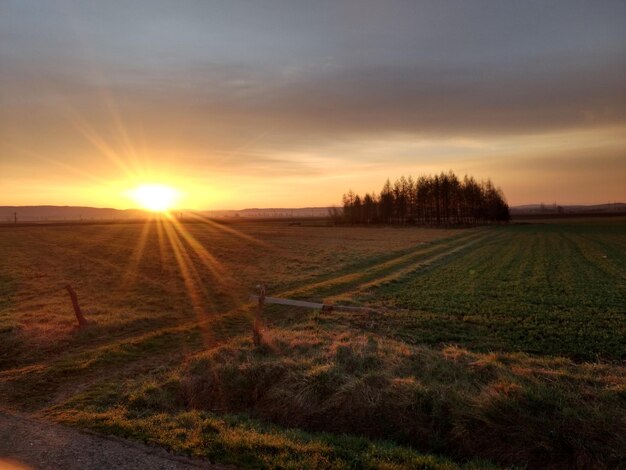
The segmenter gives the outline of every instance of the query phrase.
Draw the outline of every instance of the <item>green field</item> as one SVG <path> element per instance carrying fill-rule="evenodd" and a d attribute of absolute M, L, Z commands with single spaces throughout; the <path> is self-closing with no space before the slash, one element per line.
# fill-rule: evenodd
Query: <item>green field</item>
<path fill-rule="evenodd" d="M 475 350 L 520 351 L 545 355 L 560 355 L 582 360 L 626 358 L 626 226 L 622 224 L 606 225 L 598 223 L 520 225 L 497 231 L 473 247 L 470 251 L 450 262 L 417 272 L 392 285 L 386 285 L 361 299 L 386 304 L 422 314 L 413 316 L 414 320 L 406 323 L 406 340 L 418 342 L 453 342 Z"/>
<path fill-rule="evenodd" d="M 573 468 L 626 466 L 626 218 L 608 218 L 551 220 L 469 229 L 449 229 L 360 227 L 290 226 L 284 222 L 103 224 L 0 227 L 0 406 L 46 415 L 55 420 L 162 445 L 177 452 L 255 468 L 441 468 L 503 466 Z M 250 328 L 255 308 L 246 300 L 259 282 L 267 285 L 268 295 L 373 306 L 379 313 L 321 312 L 274 306 L 265 308 L 267 323 L 261 347 L 252 346 Z M 74 286 L 91 325 L 77 330 L 65 284 Z"/>

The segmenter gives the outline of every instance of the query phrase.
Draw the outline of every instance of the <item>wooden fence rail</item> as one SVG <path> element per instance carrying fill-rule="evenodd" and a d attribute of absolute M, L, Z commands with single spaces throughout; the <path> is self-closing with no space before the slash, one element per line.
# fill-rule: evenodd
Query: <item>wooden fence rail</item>
<path fill-rule="evenodd" d="M 264 296 L 264 304 L 274 304 L 305 308 L 326 311 L 341 311 L 363 313 L 379 313 L 379 311 L 375 309 L 367 307 L 352 306 L 329 304 L 319 303 L 307 301 L 283 298 L 272 297 Z M 251 295 L 250 300 L 255 302 L 259 301 L 260 296 L 256 295 Z"/>
<path fill-rule="evenodd" d="M 266 296 L 266 287 L 262 283 L 256 286 L 258 290 L 258 295 L 250 294 L 249 301 L 257 303 L 254 322 L 252 328 L 253 344 L 258 347 L 262 344 L 263 338 L 263 331 L 267 326 L 263 312 L 265 304 L 273 304 L 317 310 L 320 310 L 325 312 L 340 311 L 360 313 L 375 314 L 380 313 L 380 311 L 372 308 L 355 306 L 341 305 L 313 302 L 293 299 Z"/>

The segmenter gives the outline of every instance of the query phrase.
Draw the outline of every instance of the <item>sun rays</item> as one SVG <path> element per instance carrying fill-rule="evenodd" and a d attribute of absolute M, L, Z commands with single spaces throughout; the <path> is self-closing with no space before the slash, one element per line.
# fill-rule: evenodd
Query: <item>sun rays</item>
<path fill-rule="evenodd" d="M 271 246 L 233 228 L 211 221 L 196 217 L 184 223 L 165 211 L 147 219 L 142 226 L 121 278 L 121 290 L 126 291 L 132 290 L 136 283 L 146 281 L 146 274 L 142 270 L 142 262 L 154 256 L 158 270 L 155 274 L 165 276 L 159 281 L 165 290 L 171 276 L 179 276 L 190 304 L 192 314 L 200 330 L 204 344 L 208 346 L 214 343 L 215 339 L 206 320 L 217 315 L 225 315 L 245 304 L 248 294 L 246 285 L 231 272 L 211 253 L 204 235 L 219 234 L 220 231 L 248 243 L 254 243 L 272 250 Z"/>
<path fill-rule="evenodd" d="M 239 230 L 185 210 L 185 221 L 180 220 L 173 214 L 183 203 L 195 206 L 193 178 L 185 180 L 174 160 L 167 162 L 158 151 L 150 151 L 139 127 L 129 125 L 120 106 L 106 87 L 101 87 L 94 98 L 108 124 L 108 132 L 104 132 L 99 124 L 69 101 L 59 98 L 61 117 L 87 147 L 92 159 L 107 163 L 114 173 L 106 175 L 96 170 L 97 166 L 86 168 L 16 146 L 14 150 L 31 158 L 35 158 L 86 183 L 85 188 L 96 188 L 111 206 L 128 204 L 146 211 L 147 217 L 129 248 L 128 258 L 118 268 L 120 272 L 118 290 L 131 297 L 143 289 L 156 289 L 173 296 L 183 292 L 188 300 L 180 307 L 189 310 L 190 319 L 198 324 L 205 344 L 212 344 L 214 340 L 207 321 L 213 316 L 227 314 L 245 304 L 248 297 L 247 285 L 217 259 L 211 249 L 210 234 L 224 234 L 248 246 L 253 246 L 266 251 L 279 252 L 279 248 Z M 215 191 L 203 188 L 203 199 Z"/>

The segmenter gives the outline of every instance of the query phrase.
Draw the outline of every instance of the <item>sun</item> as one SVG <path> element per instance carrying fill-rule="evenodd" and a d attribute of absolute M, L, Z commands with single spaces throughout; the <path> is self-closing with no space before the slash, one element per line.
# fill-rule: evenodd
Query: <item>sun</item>
<path fill-rule="evenodd" d="M 143 184 L 130 191 L 130 196 L 143 208 L 155 212 L 165 212 L 173 208 L 180 196 L 180 192 L 176 189 L 170 186 L 159 184 Z"/>

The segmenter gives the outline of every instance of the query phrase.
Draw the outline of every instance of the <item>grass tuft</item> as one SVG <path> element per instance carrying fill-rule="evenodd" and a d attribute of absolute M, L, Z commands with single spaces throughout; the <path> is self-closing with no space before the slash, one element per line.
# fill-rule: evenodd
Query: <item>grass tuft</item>
<path fill-rule="evenodd" d="M 272 354 L 260 353 L 247 341 L 239 341 L 196 356 L 180 372 L 182 398 L 189 409 L 234 413 L 244 412 L 289 427 L 357 434 L 376 439 L 390 438 L 423 451 L 445 453 L 460 459 L 477 456 L 505 464 L 551 465 L 565 468 L 574 464 L 616 466 L 623 457 L 620 449 L 626 448 L 626 405 L 621 388 L 615 388 L 615 382 L 626 383 L 625 368 L 575 363 L 567 359 L 540 359 L 522 354 L 480 354 L 453 345 L 439 349 L 406 345 L 397 341 L 376 339 L 369 335 L 274 330 Z"/>

